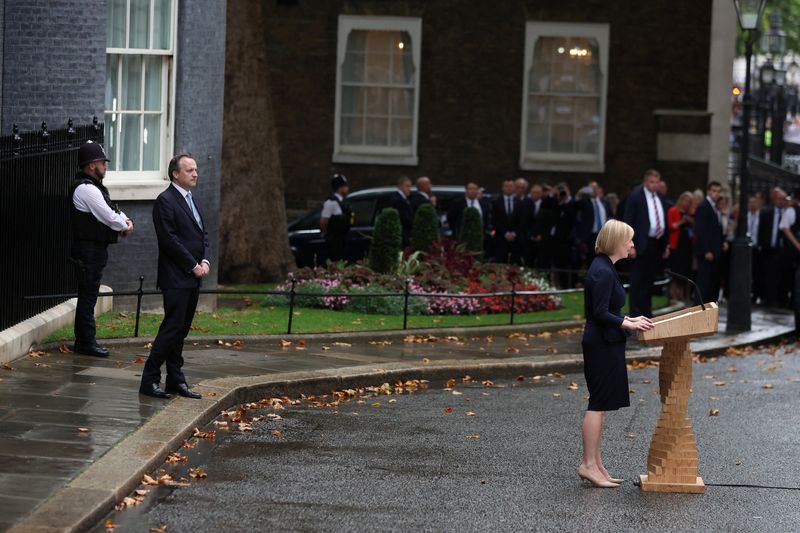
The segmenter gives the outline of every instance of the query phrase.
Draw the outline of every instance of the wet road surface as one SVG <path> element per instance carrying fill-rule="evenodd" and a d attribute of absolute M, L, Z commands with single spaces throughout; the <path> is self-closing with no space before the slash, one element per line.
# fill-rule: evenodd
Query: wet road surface
<path fill-rule="evenodd" d="M 216 431 L 216 440 L 194 439 L 194 448 L 179 450 L 189 461 L 168 465 L 154 477 L 173 471 L 175 481 L 185 475 L 187 487 L 144 487 L 143 503 L 108 516 L 119 532 L 144 531 L 166 524 L 166 531 L 279 531 L 404 530 L 687 531 L 794 531 L 800 529 L 800 481 L 796 464 L 800 421 L 800 358 L 789 349 L 695 363 L 690 414 L 699 450 L 700 474 L 708 486 L 704 495 L 643 493 L 631 482 L 646 471 L 646 454 L 659 411 L 658 368 L 630 369 L 631 407 L 607 415 L 603 449 L 605 464 L 614 475 L 629 480 L 619 489 L 593 489 L 582 484 L 575 475 L 581 454 L 580 425 L 587 393 L 582 375 L 525 376 L 524 381 L 462 382 L 460 375 L 449 391 L 444 383 L 430 383 L 427 390 L 403 395 L 380 396 L 342 402 L 338 407 L 313 407 L 306 402 L 283 409 L 248 409 L 244 418 L 263 417 L 244 433 L 226 417 L 204 429 Z M 200 477 L 190 478 L 188 468 L 199 468 Z M 763 486 L 772 488 L 721 486 L 726 484 Z"/>

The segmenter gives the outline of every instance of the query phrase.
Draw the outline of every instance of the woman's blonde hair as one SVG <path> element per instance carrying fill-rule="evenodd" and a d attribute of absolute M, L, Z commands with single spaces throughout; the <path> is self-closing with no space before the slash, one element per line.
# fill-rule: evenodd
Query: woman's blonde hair
<path fill-rule="evenodd" d="M 597 237 L 595 245 L 595 254 L 601 254 L 611 255 L 618 251 L 621 246 L 631 240 L 634 234 L 633 228 L 629 225 L 621 221 L 614 219 L 610 219 L 602 227 Z"/>

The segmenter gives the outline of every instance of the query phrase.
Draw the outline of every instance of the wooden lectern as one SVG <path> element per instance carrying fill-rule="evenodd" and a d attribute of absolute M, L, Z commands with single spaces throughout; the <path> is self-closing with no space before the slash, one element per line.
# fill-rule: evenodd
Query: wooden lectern
<path fill-rule="evenodd" d="M 650 330 L 637 332 L 637 338 L 648 344 L 663 343 L 659 372 L 659 385 L 662 408 L 648 454 L 648 475 L 640 475 L 640 486 L 643 491 L 663 492 L 704 493 L 705 487 L 702 478 L 698 476 L 697 448 L 688 414 L 688 401 L 691 393 L 692 375 L 692 354 L 688 344 L 691 338 L 716 334 L 718 322 L 718 306 L 713 302 L 704 306 L 698 306 L 654 318 L 654 327 Z"/>

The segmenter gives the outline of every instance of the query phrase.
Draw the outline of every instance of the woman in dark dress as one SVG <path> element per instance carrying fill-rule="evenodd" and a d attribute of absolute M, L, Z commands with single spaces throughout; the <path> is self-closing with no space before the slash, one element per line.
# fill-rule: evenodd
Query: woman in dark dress
<path fill-rule="evenodd" d="M 590 395 L 588 408 L 583 421 L 583 459 L 578 471 L 580 478 L 590 482 L 596 487 L 617 488 L 624 480 L 612 478 L 603 465 L 600 455 L 600 445 L 605 411 L 612 411 L 630 405 L 625 352 L 626 337 L 631 333 L 622 330 L 647 330 L 653 327 L 652 321 L 644 316 L 632 318 L 619 314 L 626 301 L 625 291 L 613 264 L 628 256 L 633 249 L 633 229 L 623 222 L 611 219 L 605 223 L 598 235 L 595 247 L 596 256 L 586 274 L 584 294 L 586 323 L 582 343 L 585 376 Z"/>

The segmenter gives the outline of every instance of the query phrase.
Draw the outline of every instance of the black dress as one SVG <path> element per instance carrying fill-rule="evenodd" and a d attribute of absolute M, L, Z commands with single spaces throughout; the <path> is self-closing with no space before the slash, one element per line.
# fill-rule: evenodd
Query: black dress
<path fill-rule="evenodd" d="M 616 410 L 630 405 L 628 380 L 625 356 L 625 347 L 628 334 L 621 327 L 623 317 L 620 312 L 625 303 L 625 291 L 609 257 L 602 254 L 595 257 L 586 275 L 584 296 L 586 323 L 582 343 L 584 363 L 584 373 L 590 394 L 588 411 L 605 411 Z"/>

